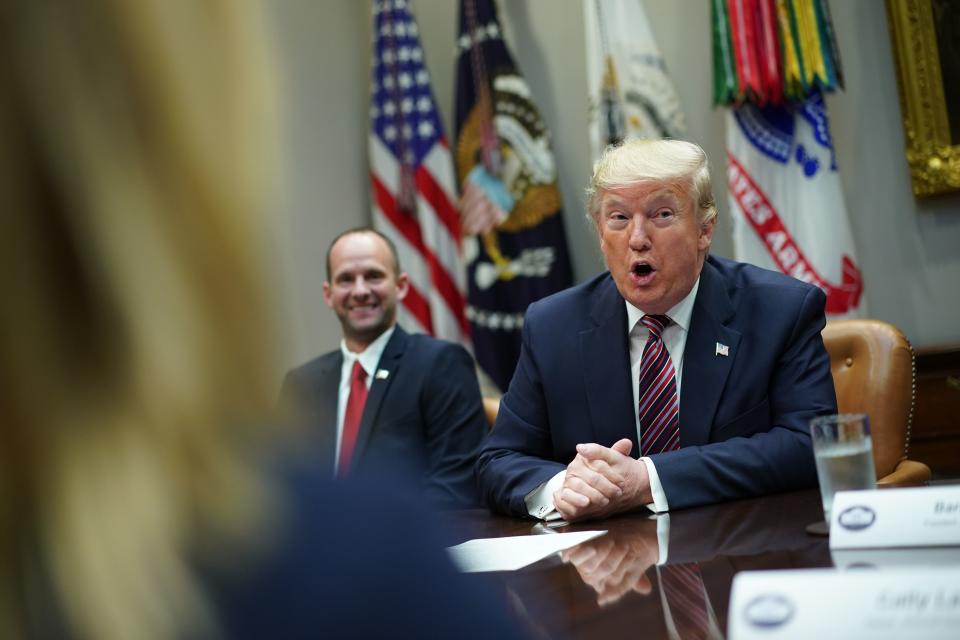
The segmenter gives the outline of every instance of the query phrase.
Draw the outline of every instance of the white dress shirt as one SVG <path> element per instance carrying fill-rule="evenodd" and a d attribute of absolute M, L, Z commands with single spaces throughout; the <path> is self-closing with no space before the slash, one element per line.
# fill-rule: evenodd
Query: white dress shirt
<path fill-rule="evenodd" d="M 690 292 L 665 314 L 673 321 L 662 332 L 661 337 L 673 363 L 675 371 L 678 403 L 680 398 L 684 350 L 699 283 L 699 276 Z M 646 313 L 625 301 L 627 315 L 628 337 L 630 355 L 634 413 L 637 442 L 642 442 L 638 411 L 639 403 L 639 375 L 644 348 L 650 331 L 639 321 Z M 554 520 L 562 518 L 553 505 L 553 493 L 562 487 L 566 470 L 558 473 L 547 482 L 530 492 L 524 499 L 529 515 L 546 520 Z M 646 506 L 654 512 L 667 512 L 669 507 L 655 465 L 648 457 L 640 457 L 647 468 L 653 501 Z M 609 447 L 614 443 L 602 443 Z"/>
<path fill-rule="evenodd" d="M 379 362 L 386 345 L 393 333 L 396 325 L 393 325 L 367 346 L 365 350 L 359 353 L 354 353 L 347 348 L 345 341 L 341 339 L 340 347 L 343 358 L 338 393 L 337 416 L 337 427 L 334 476 L 338 473 L 345 412 L 350 393 L 352 372 L 354 364 L 358 360 L 366 375 L 365 384 L 369 391 Z"/>

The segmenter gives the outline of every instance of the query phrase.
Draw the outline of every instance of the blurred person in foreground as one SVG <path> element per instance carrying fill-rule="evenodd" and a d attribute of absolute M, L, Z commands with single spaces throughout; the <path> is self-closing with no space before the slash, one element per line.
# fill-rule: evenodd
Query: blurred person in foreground
<path fill-rule="evenodd" d="M 480 443 L 488 430 L 472 357 L 462 346 L 421 334 L 408 334 L 397 322 L 397 306 L 410 290 L 409 275 L 402 270 L 395 247 L 388 237 L 371 228 L 356 228 L 341 233 L 330 244 L 327 253 L 323 298 L 340 320 L 342 332 L 340 347 L 293 369 L 286 375 L 281 392 L 281 404 L 295 411 L 319 445 L 315 454 L 330 476 L 383 475 L 384 467 L 420 489 L 419 493 L 435 508 L 475 508 L 478 502 L 473 468 Z"/>
<path fill-rule="evenodd" d="M 815 486 L 817 481 L 808 423 L 816 415 L 835 413 L 836 403 L 829 358 L 820 335 L 825 323 L 825 293 L 819 288 L 783 274 L 709 255 L 717 213 L 706 155 L 698 145 L 678 140 L 634 140 L 607 149 L 595 165 L 588 193 L 588 213 L 608 270 L 583 283 L 531 305 L 525 318 L 520 359 L 496 421 L 477 462 L 481 495 L 492 508 L 508 513 L 550 519 L 582 520 L 646 507 L 659 512 Z"/>
<path fill-rule="evenodd" d="M 332 489 L 287 455 L 279 431 L 266 419 L 274 399 L 276 334 L 266 244 L 273 164 L 270 72 L 259 12 L 246 0 L 12 0 L 0 6 L 0 294 L 5 301 L 0 326 L 0 638 L 344 637 L 354 635 L 509 636 L 496 607 L 460 580 L 441 551 L 439 536 L 415 508 L 378 487 L 375 521 L 370 518 L 371 492 L 346 483 Z"/>

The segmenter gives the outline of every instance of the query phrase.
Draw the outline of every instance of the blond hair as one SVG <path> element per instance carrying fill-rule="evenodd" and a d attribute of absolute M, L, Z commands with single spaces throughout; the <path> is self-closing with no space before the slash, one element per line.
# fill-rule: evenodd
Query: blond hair
<path fill-rule="evenodd" d="M 262 239 L 269 196 L 271 111 L 260 15 L 245 0 L 13 0 L 0 9 L 0 226 L 0 295 L 5 300 L 0 322 L 0 563 L 0 637 L 16 636 L 30 629 L 29 617 L 15 611 L 17 568 L 29 554 L 45 571 L 69 628 L 78 638 L 171 638 L 210 620 L 187 558 L 203 535 L 242 538 L 262 516 L 263 490 L 250 450 L 264 435 L 260 417 L 273 400 L 274 321 L 268 314 L 268 276 Z"/>
<path fill-rule="evenodd" d="M 705 225 L 715 218 L 717 213 L 706 154 L 700 146 L 690 142 L 679 140 L 649 140 L 633 139 L 616 146 L 608 146 L 594 165 L 590 183 L 586 190 L 587 198 L 587 218 L 595 224 L 597 223 L 603 193 L 612 189 L 626 187 L 647 182 L 657 182 L 675 187 L 691 195 L 697 206 L 700 225 Z"/>

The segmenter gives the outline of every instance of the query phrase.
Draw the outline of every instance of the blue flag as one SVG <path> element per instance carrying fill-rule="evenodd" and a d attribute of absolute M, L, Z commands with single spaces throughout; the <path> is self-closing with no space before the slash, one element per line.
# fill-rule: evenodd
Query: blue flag
<path fill-rule="evenodd" d="M 557 184 L 557 170 L 550 143 L 550 134 L 504 42 L 494 3 L 489 0 L 461 0 L 457 50 L 456 143 L 454 151 L 458 182 L 461 188 L 461 220 L 464 236 L 464 259 L 467 264 L 468 292 L 467 318 L 471 321 L 476 358 L 481 367 L 501 389 L 506 389 L 514 371 L 520 351 L 520 338 L 525 310 L 531 302 L 572 285 L 572 272 L 562 223 L 560 194 Z"/>

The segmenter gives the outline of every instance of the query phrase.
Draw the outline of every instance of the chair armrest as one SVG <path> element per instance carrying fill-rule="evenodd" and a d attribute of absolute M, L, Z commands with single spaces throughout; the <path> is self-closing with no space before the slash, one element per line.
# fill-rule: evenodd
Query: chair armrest
<path fill-rule="evenodd" d="M 500 398 L 482 397 L 484 411 L 489 427 L 492 428 L 496 421 L 500 403 Z"/>
<path fill-rule="evenodd" d="M 907 485 L 925 484 L 930 480 L 931 472 L 928 466 L 920 462 L 906 459 L 899 462 L 894 471 L 883 478 L 879 479 L 877 484 L 883 486 L 894 486 L 902 484 Z"/>

